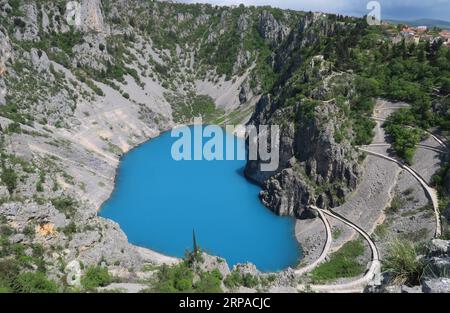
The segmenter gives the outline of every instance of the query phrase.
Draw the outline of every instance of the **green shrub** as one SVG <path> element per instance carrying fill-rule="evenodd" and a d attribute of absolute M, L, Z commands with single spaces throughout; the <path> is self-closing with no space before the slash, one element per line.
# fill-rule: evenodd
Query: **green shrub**
<path fill-rule="evenodd" d="M 228 288 L 235 288 L 241 286 L 242 286 L 249 288 L 253 288 L 259 285 L 259 279 L 249 273 L 243 274 L 237 271 L 233 271 L 230 275 L 225 278 L 224 283 Z"/>
<path fill-rule="evenodd" d="M 15 122 L 9 124 L 6 129 L 6 133 L 11 133 L 9 134 L 15 133 L 19 134 L 22 133 L 21 125 L 19 123 Z"/>
<path fill-rule="evenodd" d="M 394 283 L 401 285 L 402 284 L 415 285 L 419 284 L 421 276 L 422 276 L 425 266 L 424 262 L 418 258 L 418 254 L 415 245 L 409 241 L 403 240 L 404 241 L 397 240 L 389 245 L 386 256 L 383 262 L 383 265 L 386 270 L 393 274 Z"/>
<path fill-rule="evenodd" d="M 196 292 L 203 293 L 220 293 L 222 292 L 221 285 L 222 278 L 223 278 L 220 272 L 216 269 L 215 269 L 211 272 L 207 272 L 201 273 L 200 278 L 200 280 L 196 283 L 194 287 Z"/>
<path fill-rule="evenodd" d="M 387 213 L 394 214 L 392 213 L 396 213 L 404 206 L 405 202 L 401 197 L 397 196 L 395 196 L 392 200 L 390 205 L 391 206 L 386 209 Z"/>
<path fill-rule="evenodd" d="M 59 212 L 63 213 L 68 217 L 72 217 L 75 213 L 75 207 L 76 203 L 74 199 L 69 197 L 59 197 L 51 200 L 51 201 L 53 205 Z"/>
<path fill-rule="evenodd" d="M 406 127 L 407 126 L 396 124 L 390 120 L 385 124 L 385 128 L 392 140 L 392 145 L 397 154 L 402 158 L 409 164 L 411 165 L 413 161 L 414 154 L 416 149 L 416 145 L 420 142 L 422 133 L 420 130 Z"/>
<path fill-rule="evenodd" d="M 62 229 L 63 233 L 67 236 L 71 236 L 71 235 L 76 233 L 77 231 L 77 227 L 76 225 L 73 221 L 68 224 L 70 225 L 68 225 Z"/>
<path fill-rule="evenodd" d="M 154 287 L 152 291 L 164 293 L 185 292 L 193 292 L 193 271 L 189 267 L 187 262 L 183 262 L 179 264 L 171 267 L 164 265 L 162 266 L 157 275 L 158 280 Z"/>
<path fill-rule="evenodd" d="M 58 292 L 58 285 L 54 282 L 48 279 L 43 273 L 39 272 L 26 272 L 18 275 L 13 284 L 13 288 L 14 292 L 23 293 L 54 293 Z"/>
<path fill-rule="evenodd" d="M 151 290 L 153 292 L 168 293 L 187 292 L 210 293 L 217 293 L 222 292 L 221 286 L 222 276 L 220 272 L 216 269 L 211 272 L 205 272 L 197 271 L 198 279 L 194 284 L 194 271 L 190 264 L 189 260 L 182 261 L 182 263 L 172 266 L 163 265 L 159 270 L 157 276 L 157 280 Z"/>
<path fill-rule="evenodd" d="M 99 266 L 92 266 L 90 267 L 89 267 L 81 278 L 81 283 L 84 288 L 88 290 L 92 290 L 98 287 L 104 287 L 108 285 L 112 282 L 112 278 L 107 269 L 103 267 Z"/>
<path fill-rule="evenodd" d="M 6 186 L 10 194 L 12 194 L 17 187 L 17 181 L 18 177 L 14 169 L 10 168 L 3 168 L 1 179 Z"/>

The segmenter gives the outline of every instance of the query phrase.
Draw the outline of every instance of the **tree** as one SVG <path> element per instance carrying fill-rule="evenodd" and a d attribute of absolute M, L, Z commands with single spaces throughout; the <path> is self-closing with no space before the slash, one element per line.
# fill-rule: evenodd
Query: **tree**
<path fill-rule="evenodd" d="M 430 45 L 429 50 L 429 61 L 433 64 L 436 60 L 439 54 L 439 51 L 443 45 L 443 43 L 441 39 L 437 40 L 434 40 L 432 44 Z"/>
<path fill-rule="evenodd" d="M 196 239 L 195 230 L 193 230 L 193 253 L 196 254 L 198 253 L 198 248 Z"/>
<path fill-rule="evenodd" d="M 444 95 L 449 95 L 450 93 L 450 78 L 446 77 L 442 79 L 441 93 Z"/>
<path fill-rule="evenodd" d="M 417 55 L 418 60 L 421 64 L 422 63 L 425 61 L 426 56 L 425 51 L 423 47 L 420 47 L 418 50 Z"/>
<path fill-rule="evenodd" d="M 85 273 L 82 277 L 81 279 L 81 283 L 85 289 L 90 290 L 94 289 L 98 287 L 102 287 L 106 286 L 111 283 L 112 279 L 112 278 L 107 269 L 103 267 L 99 266 L 92 266 L 87 269 Z"/>
<path fill-rule="evenodd" d="M 1 179 L 6 186 L 10 194 L 12 194 L 17 187 L 17 175 L 13 169 L 11 168 L 3 168 Z"/>
<path fill-rule="evenodd" d="M 34 272 L 26 272 L 18 275 L 13 284 L 13 288 L 15 292 L 24 293 L 55 293 L 58 291 L 58 287 L 56 283 L 50 280 L 46 277 L 44 273 L 40 272 L 32 273 Z"/>

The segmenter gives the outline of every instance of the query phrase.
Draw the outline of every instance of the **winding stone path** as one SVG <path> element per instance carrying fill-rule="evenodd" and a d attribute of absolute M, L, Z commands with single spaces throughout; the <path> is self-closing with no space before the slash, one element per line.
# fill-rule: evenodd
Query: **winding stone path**
<path fill-rule="evenodd" d="M 374 156 L 378 157 L 394 162 L 407 171 L 417 179 L 422 186 L 425 191 L 432 202 L 436 220 L 436 228 L 435 237 L 440 237 L 442 233 L 440 216 L 439 207 L 439 202 L 436 190 L 430 187 L 420 175 L 415 171 L 411 168 L 400 161 L 386 155 L 372 151 L 362 148 L 358 148 L 359 150 Z"/>
<path fill-rule="evenodd" d="M 375 279 L 375 283 L 379 283 L 379 281 L 381 266 L 378 249 L 369 234 L 364 231 L 364 230 L 347 219 L 332 211 L 320 209 L 316 207 L 311 207 L 318 211 L 330 216 L 340 221 L 353 229 L 357 232 L 367 241 L 372 252 L 372 260 L 369 269 L 362 278 L 347 283 L 332 285 L 334 284 L 324 285 L 312 285 L 308 287 L 317 292 L 342 292 L 340 293 L 362 292 L 369 283 Z M 303 285 L 298 285 L 298 290 L 305 290 L 307 286 Z"/>
<path fill-rule="evenodd" d="M 442 233 L 441 221 L 440 218 L 439 203 L 437 191 L 429 186 L 420 174 L 402 162 L 386 155 L 372 151 L 366 149 L 368 147 L 377 145 L 375 144 L 364 147 L 360 147 L 359 150 L 360 150 L 374 156 L 382 158 L 395 163 L 399 165 L 403 169 L 407 171 L 417 179 L 425 191 L 427 195 L 432 202 L 433 207 L 436 221 L 436 228 L 435 237 L 440 237 Z M 442 153 L 448 148 L 447 144 L 437 136 L 430 132 L 425 130 L 420 129 L 430 135 L 439 145 L 445 149 L 445 150 L 441 150 L 436 148 L 424 145 L 417 145 L 420 147 L 435 151 L 439 153 Z M 377 116 L 373 116 L 372 119 L 378 122 L 385 122 L 388 120 L 385 118 L 381 118 Z M 411 128 L 417 128 L 413 126 L 407 125 L 405 126 Z M 389 109 L 395 109 L 398 107 L 389 107 Z"/>
<path fill-rule="evenodd" d="M 310 264 L 304 267 L 295 270 L 295 274 L 300 276 L 305 274 L 313 270 L 319 265 L 325 261 L 328 254 L 330 250 L 332 242 L 332 234 L 331 227 L 330 223 L 322 210 L 316 207 L 312 207 L 310 208 L 315 209 L 318 213 L 325 226 L 326 230 L 326 236 L 327 236 L 325 245 L 321 254 L 317 260 Z"/>
<path fill-rule="evenodd" d="M 372 252 L 372 260 L 368 270 L 363 277 L 351 282 L 341 284 L 315 285 L 306 286 L 301 284 L 297 286 L 298 290 L 303 291 L 309 288 L 314 291 L 319 292 L 362 292 L 367 285 L 372 281 L 376 284 L 380 284 L 380 276 L 381 268 L 380 255 L 377 246 L 368 233 L 354 223 L 342 216 L 330 210 L 325 210 L 312 206 L 312 208 L 318 211 L 322 220 L 327 228 L 327 241 L 321 255 L 316 261 L 305 267 L 294 271 L 298 275 L 302 275 L 311 271 L 325 261 L 330 249 L 332 240 L 330 223 L 325 215 L 327 215 L 338 220 L 356 231 L 367 241 Z M 432 202 L 436 220 L 436 228 L 435 237 L 440 237 L 442 232 L 437 192 L 427 184 L 420 174 L 402 162 L 386 155 L 368 150 L 369 147 L 388 147 L 392 145 L 385 143 L 374 144 L 358 148 L 359 150 L 369 154 L 395 163 L 408 172 L 419 182 Z M 426 131 L 440 146 L 446 149 L 447 145 L 439 138 L 431 132 Z M 418 147 L 434 151 L 440 153 L 445 152 L 441 149 L 426 145 L 419 144 Z M 371 118 L 376 121 L 378 125 L 378 131 L 380 131 L 380 123 L 386 121 L 386 119 L 375 116 Z M 394 110 L 404 108 L 404 106 L 381 108 Z M 413 128 L 412 126 L 407 126 Z"/>
<path fill-rule="evenodd" d="M 426 130 L 420 129 L 421 130 L 425 132 L 429 135 L 441 146 L 445 148 L 447 148 L 447 144 L 437 136 L 431 132 Z M 372 120 L 380 122 L 385 122 L 388 120 L 384 118 L 372 117 L 371 117 Z M 413 126 L 408 125 L 404 125 L 407 127 L 412 128 L 416 128 L 414 129 L 418 128 Z"/>
<path fill-rule="evenodd" d="M 437 148 L 430 145 L 418 144 L 416 147 L 425 149 L 433 151 L 438 153 L 442 153 L 444 152 L 443 149 Z M 363 147 L 391 147 L 391 145 L 387 143 L 375 143 L 373 144 L 371 144 Z"/>

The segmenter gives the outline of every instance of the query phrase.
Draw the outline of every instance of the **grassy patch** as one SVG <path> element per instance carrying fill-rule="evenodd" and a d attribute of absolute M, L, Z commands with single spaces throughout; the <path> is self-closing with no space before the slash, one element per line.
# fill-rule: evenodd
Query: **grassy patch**
<path fill-rule="evenodd" d="M 332 236 L 333 240 L 335 240 L 339 238 L 342 234 L 342 229 L 340 228 L 334 228 L 332 231 Z"/>
<path fill-rule="evenodd" d="M 320 265 L 311 272 L 312 281 L 315 283 L 321 283 L 341 278 L 354 277 L 364 272 L 365 267 L 355 260 L 364 253 L 364 245 L 361 239 L 355 241 L 351 241 L 347 243 L 338 251 L 332 254 L 329 261 Z"/>
<path fill-rule="evenodd" d="M 422 275 L 425 266 L 423 262 L 418 259 L 418 255 L 416 247 L 412 242 L 404 240 L 397 240 L 388 247 L 387 255 L 383 263 L 383 268 L 393 274 L 393 282 L 399 285 L 404 284 L 414 285 L 418 284 Z"/>
<path fill-rule="evenodd" d="M 392 199 L 391 203 L 390 208 L 389 206 L 386 210 L 386 213 L 391 214 L 393 214 L 399 212 L 400 209 L 404 206 L 405 202 L 401 197 L 397 196 L 396 196 Z"/>
<path fill-rule="evenodd" d="M 55 208 L 62 213 L 64 213 L 68 218 L 72 217 L 75 213 L 75 211 L 76 201 L 73 199 L 69 197 L 59 197 L 51 200 L 52 203 Z"/>
<path fill-rule="evenodd" d="M 223 111 L 216 108 L 213 100 L 211 97 L 204 95 L 197 95 L 191 92 L 186 95 L 165 93 L 166 100 L 170 103 L 173 110 L 173 117 L 176 122 L 187 122 L 191 121 L 194 117 L 202 117 L 203 121 L 207 123 L 213 121 L 225 113 Z"/>
<path fill-rule="evenodd" d="M 373 233 L 381 239 L 385 238 L 387 236 L 388 232 L 388 225 L 387 223 L 383 223 L 383 224 L 378 225 Z"/>

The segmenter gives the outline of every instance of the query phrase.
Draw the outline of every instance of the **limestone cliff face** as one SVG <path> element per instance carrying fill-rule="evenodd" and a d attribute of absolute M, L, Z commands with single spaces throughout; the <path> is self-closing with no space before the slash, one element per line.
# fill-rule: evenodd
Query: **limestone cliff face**
<path fill-rule="evenodd" d="M 295 52 L 319 42 L 321 35 L 332 35 L 336 26 L 314 14 L 309 14 L 300 20 L 296 28 L 282 44 L 274 57 L 274 65 L 280 73 L 287 77 L 272 90 L 273 94 L 265 96 L 258 102 L 250 123 L 256 125 L 280 125 L 281 130 L 280 145 L 280 166 L 276 172 L 262 172 L 260 168 L 261 160 L 247 162 L 246 175 L 263 187 L 260 197 L 264 204 L 278 214 L 302 217 L 306 215 L 305 210 L 311 204 L 326 208 L 339 205 L 350 191 L 356 188 L 361 170 L 358 164 L 358 155 L 348 138 L 341 138 L 337 131 L 344 128 L 348 118 L 342 108 L 335 101 L 335 86 L 340 85 L 346 92 L 339 94 L 347 98 L 352 91 L 351 75 L 334 73 L 322 56 L 316 56 L 307 60 L 302 58 L 301 54 Z M 297 83 L 310 86 L 308 93 L 298 98 Z"/>
<path fill-rule="evenodd" d="M 3 77 L 6 72 L 6 62 L 10 59 L 11 55 L 11 47 L 9 42 L 9 38 L 6 32 L 7 31 L 3 31 L 0 27 L 0 105 L 3 105 L 5 102 L 6 90 L 6 86 Z"/>
<path fill-rule="evenodd" d="M 258 26 L 258 31 L 263 38 L 271 42 L 272 45 L 275 46 L 281 43 L 286 38 L 290 31 L 290 29 L 288 26 L 281 23 L 274 18 L 273 14 L 267 11 L 264 11 L 260 14 Z"/>
<path fill-rule="evenodd" d="M 343 122 L 340 118 L 340 109 L 332 102 L 323 102 L 316 107 L 311 116 L 305 116 L 302 109 L 305 103 L 299 103 L 294 107 L 282 109 L 277 109 L 277 103 L 267 98 L 263 98 L 258 105 L 258 109 L 252 118 L 251 123 L 258 124 L 281 124 L 280 151 L 280 168 L 274 172 L 260 172 L 261 161 L 249 161 L 246 170 L 246 175 L 260 184 L 263 188 L 261 199 L 265 205 L 272 209 L 278 214 L 302 217 L 305 209 L 309 205 L 314 204 L 320 207 L 332 207 L 340 204 L 347 194 L 357 186 L 360 171 L 357 154 L 348 142 L 337 143 L 335 139 L 335 131 Z M 291 121 L 280 122 L 287 116 L 294 117 Z"/>
<path fill-rule="evenodd" d="M 91 31 L 99 33 L 105 31 L 105 27 L 103 19 L 103 15 L 101 7 L 101 0 L 83 0 L 81 4 L 81 29 L 85 31 Z"/>
<path fill-rule="evenodd" d="M 121 154 L 175 125 L 174 112 L 191 112 L 166 94 L 187 96 L 192 92 L 211 97 L 219 108 L 226 110 L 234 124 L 247 120 L 257 102 L 252 120 L 254 124 L 278 124 L 282 126 L 280 168 L 272 173 L 259 172 L 259 161 L 248 163 L 246 174 L 263 186 L 262 201 L 281 215 L 301 215 L 306 204 L 333 205 L 356 184 L 357 172 L 351 150 L 346 142 L 338 144 L 334 141 L 335 126 L 340 126 L 341 109 L 332 102 L 324 102 L 314 108 L 312 114 L 305 115 L 303 99 L 286 106 L 285 99 L 291 97 L 292 84 L 323 80 L 325 84 L 313 88 L 312 98 L 325 101 L 328 97 L 327 77 L 333 74 L 319 60 L 301 74 L 289 79 L 306 61 L 297 51 L 303 47 L 316 44 L 320 37 L 332 32 L 334 26 L 325 19 L 312 14 L 253 7 L 221 8 L 204 4 L 192 5 L 153 1 L 116 1 L 82 0 L 80 10 L 81 23 L 72 25 L 67 21 L 66 2 L 32 1 L 17 4 L 6 0 L 0 0 L 0 91 L 0 104 L 10 101 L 12 111 L 2 112 L 0 123 L 3 129 L 15 120 L 23 131 L 5 133 L 5 155 L 13 155 L 34 164 L 33 172 L 6 158 L 4 165 L 15 169 L 20 179 L 13 194 L 24 199 L 25 204 L 1 203 L 0 210 L 17 228 L 18 233 L 24 232 L 28 220 L 33 220 L 52 237 L 41 238 L 47 248 L 51 244 L 67 246 L 69 251 L 61 257 L 70 262 L 79 257 L 85 265 L 98 264 L 104 257 L 112 269 L 118 261 L 122 267 L 138 268 L 142 261 L 117 224 L 96 217 L 96 210 L 112 191 L 114 174 Z M 80 199 L 73 206 L 74 216 L 63 216 L 53 204 L 54 199 Z M 280 83 L 264 96 L 275 80 L 272 70 L 279 72 Z M 7 188 L 0 184 L 0 198 L 12 196 Z M 43 183 L 40 173 L 45 173 L 47 178 Z M 64 230 L 72 232 L 72 236 L 65 235 Z M 36 194 L 43 198 L 36 203 Z"/>

